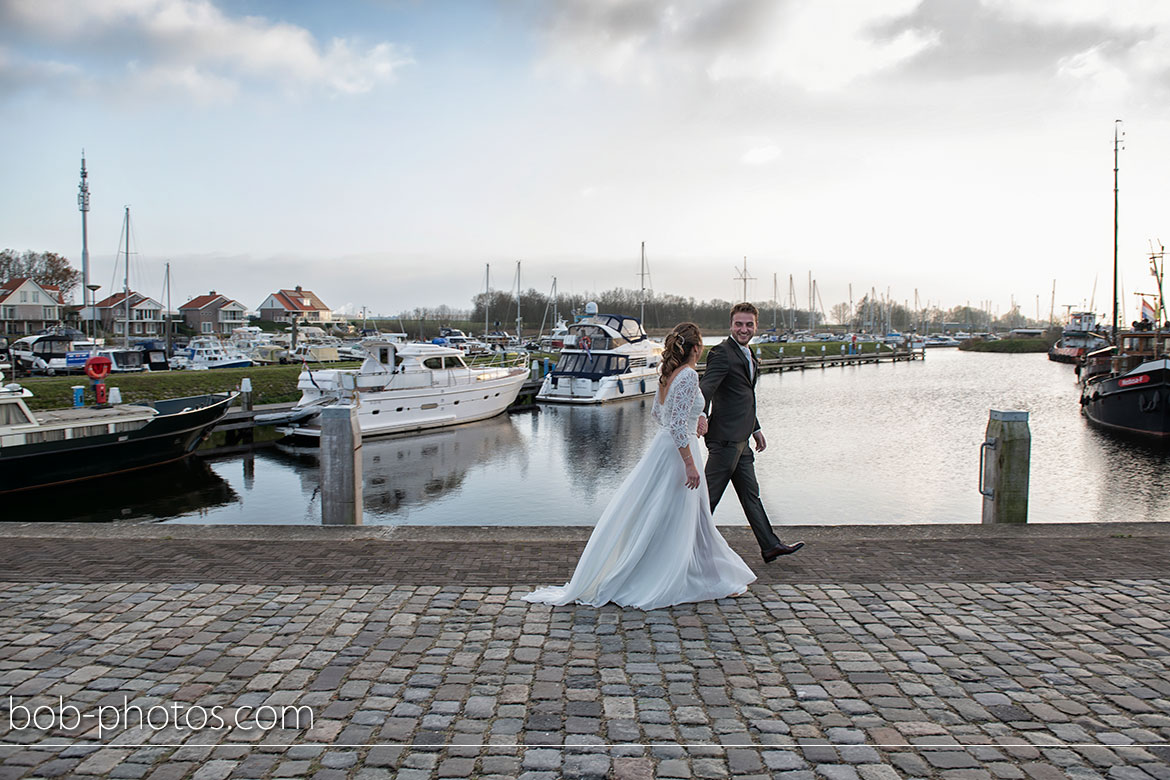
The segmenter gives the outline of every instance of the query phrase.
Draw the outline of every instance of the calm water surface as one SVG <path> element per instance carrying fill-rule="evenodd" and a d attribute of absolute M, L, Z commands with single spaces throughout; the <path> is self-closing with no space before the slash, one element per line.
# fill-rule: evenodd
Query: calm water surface
<path fill-rule="evenodd" d="M 1032 447 L 1029 522 L 1170 520 L 1170 452 L 1125 442 L 1090 428 L 1080 416 L 1073 367 L 1049 362 L 1044 355 L 1003 355 L 934 350 L 922 361 L 763 375 L 758 386 L 759 416 L 769 447 L 756 461 L 764 502 L 775 524 L 979 523 L 982 499 L 977 490 L 979 450 L 991 408 L 1029 410 Z M 522 413 L 423 435 L 368 440 L 363 444 L 365 524 L 464 525 L 592 525 L 652 434 L 649 398 L 599 407 L 542 406 L 540 413 Z M 201 460 L 101 486 L 6 501 L 2 516 L 19 519 L 256 524 L 319 524 L 321 512 L 316 456 L 266 449 L 247 456 Z M 731 488 L 714 515 L 719 524 L 746 523 Z"/>

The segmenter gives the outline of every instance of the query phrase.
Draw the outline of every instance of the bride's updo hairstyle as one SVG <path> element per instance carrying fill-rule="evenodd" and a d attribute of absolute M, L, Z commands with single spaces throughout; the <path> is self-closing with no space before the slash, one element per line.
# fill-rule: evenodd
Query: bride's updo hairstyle
<path fill-rule="evenodd" d="M 694 347 L 702 344 L 702 335 L 698 326 L 690 322 L 684 322 L 675 326 L 665 339 L 662 359 L 660 365 L 660 375 L 667 378 L 677 369 L 688 361 L 689 354 Z"/>

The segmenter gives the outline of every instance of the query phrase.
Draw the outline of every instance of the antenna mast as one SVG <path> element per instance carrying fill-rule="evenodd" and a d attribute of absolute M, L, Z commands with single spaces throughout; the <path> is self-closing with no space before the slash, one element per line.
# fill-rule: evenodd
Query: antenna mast
<path fill-rule="evenodd" d="M 82 233 L 83 245 L 82 249 L 83 297 L 83 311 L 88 310 L 90 305 L 89 274 L 89 259 L 87 235 L 87 215 L 90 209 L 90 199 L 84 153 L 84 149 L 82 150 L 78 204 L 82 217 Z M 92 320 L 92 311 L 88 311 L 89 316 Z M 87 335 L 93 336 L 92 332 Z M 92 322 L 90 329 L 92 331 Z"/>

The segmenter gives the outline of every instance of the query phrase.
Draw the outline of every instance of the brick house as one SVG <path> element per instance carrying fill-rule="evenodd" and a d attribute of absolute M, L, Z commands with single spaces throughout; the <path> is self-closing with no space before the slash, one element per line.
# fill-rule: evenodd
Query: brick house
<path fill-rule="evenodd" d="M 165 335 L 165 330 L 162 304 L 149 297 L 130 290 L 129 294 L 130 338 L 158 338 Z M 94 312 L 101 323 L 103 329 L 119 338 L 125 336 L 126 304 L 127 292 L 118 292 L 93 305 Z"/>
<path fill-rule="evenodd" d="M 283 289 L 268 296 L 258 308 L 260 319 L 279 322 L 290 322 L 294 319 L 315 323 L 332 323 L 332 312 L 313 292 L 304 290 L 298 285 L 293 290 Z"/>
<path fill-rule="evenodd" d="M 58 287 L 51 285 L 43 285 L 29 278 L 14 278 L 0 283 L 0 333 L 15 336 L 28 335 L 59 324 L 64 320 L 66 307 Z"/>
<path fill-rule="evenodd" d="M 233 330 L 246 325 L 246 308 L 240 303 L 214 291 L 197 297 L 179 307 L 179 312 L 187 326 L 202 335 L 212 335 L 229 336 Z"/>

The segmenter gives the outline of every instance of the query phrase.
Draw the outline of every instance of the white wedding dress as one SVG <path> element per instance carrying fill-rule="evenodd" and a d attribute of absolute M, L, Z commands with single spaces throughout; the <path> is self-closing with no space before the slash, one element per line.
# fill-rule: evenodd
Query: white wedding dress
<path fill-rule="evenodd" d="M 743 592 L 757 577 L 717 531 L 709 505 L 708 489 L 702 469 L 701 448 L 694 431 L 703 405 L 697 371 L 687 366 L 677 372 L 661 405 L 656 394 L 651 415 L 659 429 L 639 462 L 619 487 L 597 523 L 570 581 L 562 587 L 545 587 L 523 597 L 526 601 L 556 605 L 573 603 L 600 606 L 608 602 L 646 610 L 730 596 Z M 698 489 L 686 488 L 685 468 L 677 449 L 689 444 L 701 477 Z"/>

